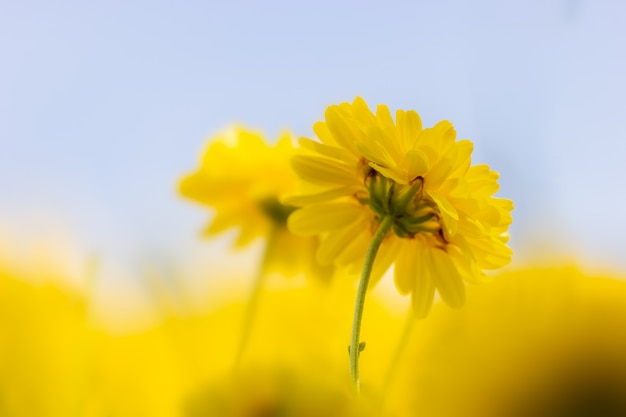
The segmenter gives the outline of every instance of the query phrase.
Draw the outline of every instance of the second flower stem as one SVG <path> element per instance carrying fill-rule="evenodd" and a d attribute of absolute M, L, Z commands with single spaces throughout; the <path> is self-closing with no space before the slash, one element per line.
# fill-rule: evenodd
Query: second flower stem
<path fill-rule="evenodd" d="M 270 233 L 267 240 L 266 245 L 253 286 L 250 297 L 246 306 L 244 319 L 242 325 L 241 337 L 236 351 L 233 365 L 236 372 L 239 368 L 241 361 L 247 347 L 252 332 L 255 316 L 257 312 L 259 301 L 264 284 L 268 264 L 273 252 L 278 233 L 277 228 L 273 228 Z"/>
<path fill-rule="evenodd" d="M 360 393 L 359 364 L 359 356 L 362 349 L 360 339 L 360 332 L 365 299 L 375 259 L 382 242 L 393 224 L 393 216 L 387 215 L 381 219 L 380 223 L 368 247 L 359 285 L 355 305 L 351 342 L 349 350 L 350 358 L 350 372 L 351 378 L 357 392 Z"/>

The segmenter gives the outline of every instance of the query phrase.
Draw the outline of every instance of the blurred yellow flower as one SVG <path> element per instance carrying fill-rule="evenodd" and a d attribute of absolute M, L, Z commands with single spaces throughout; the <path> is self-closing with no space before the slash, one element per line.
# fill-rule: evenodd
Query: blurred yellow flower
<path fill-rule="evenodd" d="M 303 181 L 298 195 L 287 198 L 286 203 L 301 207 L 289 217 L 289 229 L 300 235 L 320 235 L 322 239 L 316 258 L 324 264 L 350 265 L 353 271 L 361 268 L 368 246 L 377 232 L 385 235 L 371 276 L 374 283 L 395 262 L 395 284 L 401 294 L 412 293 L 414 312 L 419 318 L 428 315 L 436 289 L 447 304 L 459 308 L 465 301 L 464 281 L 480 281 L 484 270 L 498 268 L 510 262 L 511 250 L 506 246 L 512 201 L 493 197 L 498 188 L 498 174 L 485 165 L 470 166 L 473 144 L 469 140 L 455 141 L 456 133 L 449 121 L 441 121 L 431 128 L 423 129 L 419 115 L 414 111 L 397 110 L 395 121 L 386 105 L 379 105 L 374 115 L 363 100 L 357 97 L 354 102 L 330 106 L 325 113 L 325 121 L 316 122 L 314 129 L 322 143 L 304 138 L 299 141 L 303 150 L 292 159 L 292 167 Z"/>
<path fill-rule="evenodd" d="M 181 366 L 181 360 L 173 353 L 169 335 L 162 326 L 157 326 L 141 331 L 136 331 L 131 334 L 115 335 L 105 332 L 100 333 L 96 343 L 98 347 L 94 363 L 94 372 L 97 377 L 97 384 L 89 395 L 93 399 L 88 416 L 99 417 L 113 416 L 118 417 L 150 416 L 159 417 L 174 417 L 182 415 L 181 401 L 187 394 L 190 384 L 186 369 Z"/>
<path fill-rule="evenodd" d="M 237 226 L 241 230 L 234 245 L 241 248 L 260 236 L 270 239 L 265 259 L 265 270 L 276 270 L 290 276 L 303 272 L 326 278 L 331 269 L 322 267 L 313 259 L 318 242 L 317 238 L 295 236 L 286 229 L 287 218 L 294 208 L 280 202 L 281 197 L 294 191 L 296 180 L 289 162 L 295 151 L 291 136 L 284 132 L 274 146 L 269 146 L 261 134 L 239 126 L 234 126 L 222 131 L 212 138 L 197 170 L 180 180 L 179 189 L 183 196 L 215 210 L 215 216 L 212 221 L 204 230 L 204 235 L 213 235 Z"/>
<path fill-rule="evenodd" d="M 412 415 L 497 417 L 626 416 L 626 282 L 614 278 L 586 276 L 574 267 L 555 269 L 531 269 L 503 274 L 487 285 L 473 287 L 466 307 L 460 311 L 435 308 L 429 320 L 417 327 L 402 359 L 404 364 L 391 390 L 399 409 L 417 411 L 401 415 Z"/>
<path fill-rule="evenodd" d="M 25 280 L 30 279 L 42 282 L 58 278 L 49 276 L 24 277 L 0 267 L 0 416 L 56 416 L 83 415 L 91 398 L 92 380 L 90 369 L 92 358 L 90 347 L 91 331 L 87 322 L 87 306 L 82 297 L 48 283 L 35 285 Z"/>
<path fill-rule="evenodd" d="M 198 391 L 186 404 L 186 417 L 261 417 L 272 416 L 315 417 L 321 416 L 334 417 L 363 417 L 377 415 L 373 407 L 362 399 L 355 399 L 348 390 L 342 389 L 341 384 L 334 383 L 308 370 L 284 368 L 282 369 L 273 367 L 268 369 L 258 368 L 250 369 L 246 372 L 220 379 Z"/>
<path fill-rule="evenodd" d="M 374 360 L 364 366 L 367 371 L 362 397 L 358 400 L 353 395 L 345 365 L 346 350 L 345 329 L 348 325 L 352 286 L 345 280 L 323 288 L 301 284 L 277 290 L 269 286 L 264 294 L 265 302 L 259 305 L 254 330 L 249 339 L 247 353 L 234 373 L 231 365 L 242 333 L 241 320 L 247 310 L 243 299 L 228 300 L 219 308 L 212 307 L 203 313 L 181 312 L 167 315 L 161 324 L 140 334 L 108 339 L 102 347 L 100 364 L 106 379 L 103 384 L 109 396 L 105 403 L 109 412 L 120 416 L 143 415 L 201 417 L 213 416 L 254 417 L 280 414 L 286 416 L 372 416 L 381 382 L 388 366 L 390 353 L 403 323 L 395 317 L 374 297 L 367 315 L 371 318 L 364 327 L 364 334 L 387 332 L 388 338 L 370 349 L 368 353 Z"/>

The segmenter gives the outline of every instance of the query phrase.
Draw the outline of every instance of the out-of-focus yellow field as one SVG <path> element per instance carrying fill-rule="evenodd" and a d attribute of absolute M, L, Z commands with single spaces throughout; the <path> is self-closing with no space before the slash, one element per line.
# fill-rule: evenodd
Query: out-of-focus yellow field
<path fill-rule="evenodd" d="M 500 273 L 492 282 L 469 287 L 466 308 L 457 311 L 437 302 L 429 319 L 416 322 L 391 376 L 390 370 L 405 320 L 391 298 L 376 290 L 368 300 L 362 338 L 368 344 L 362 354 L 362 395 L 357 399 L 350 384 L 347 350 L 354 292 L 354 279 L 338 279 L 331 285 L 269 285 L 262 294 L 247 347 L 239 366 L 233 366 L 246 305 L 245 298 L 207 307 L 201 312 L 162 311 L 156 324 L 119 335 L 92 318 L 91 295 L 62 285 L 57 274 L 30 276 L 7 267 L 0 269 L 0 415 L 13 416 L 383 416 L 619 416 L 626 411 L 626 284 L 615 277 L 589 277 L 573 267 L 522 269 Z M 273 275 L 277 283 L 284 277 Z"/>

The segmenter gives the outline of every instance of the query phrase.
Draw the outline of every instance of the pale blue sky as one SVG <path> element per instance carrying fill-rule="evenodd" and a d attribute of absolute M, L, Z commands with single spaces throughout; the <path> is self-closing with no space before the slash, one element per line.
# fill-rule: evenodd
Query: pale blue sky
<path fill-rule="evenodd" d="M 515 200 L 512 246 L 524 257 L 532 246 L 578 253 L 584 262 L 613 264 L 626 269 L 626 202 L 621 181 L 626 175 L 626 149 L 623 122 L 626 118 L 626 3 L 619 1 L 479 1 L 403 2 L 275 1 L 253 2 L 81 1 L 0 0 L 0 220 L 33 237 L 44 230 L 47 219 L 58 219 L 85 250 L 132 268 L 136 260 L 159 254 L 175 255 L 193 245 L 207 214 L 175 196 L 175 180 L 195 166 L 208 135 L 232 122 L 242 122 L 275 136 L 283 127 L 307 136 L 327 105 L 363 96 L 370 104 L 418 110 L 427 125 L 446 118 L 453 122 L 460 137 L 475 141 L 475 161 L 488 163 L 501 174 L 501 196 Z"/>

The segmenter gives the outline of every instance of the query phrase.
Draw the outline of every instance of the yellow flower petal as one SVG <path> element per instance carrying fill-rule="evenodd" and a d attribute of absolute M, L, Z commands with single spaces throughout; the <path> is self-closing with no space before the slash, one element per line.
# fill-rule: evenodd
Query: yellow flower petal
<path fill-rule="evenodd" d="M 339 187 L 315 194 L 297 195 L 285 197 L 282 201 L 284 204 L 294 206 L 302 206 L 327 202 L 338 198 L 351 195 L 358 191 L 360 187 Z"/>
<path fill-rule="evenodd" d="M 430 269 L 436 287 L 443 300 L 452 308 L 459 308 L 463 306 L 465 302 L 465 286 L 461 277 L 453 261 L 443 250 L 435 249 L 431 249 L 427 255 L 427 263 Z"/>
<path fill-rule="evenodd" d="M 404 112 L 400 110 L 396 112 L 396 121 L 400 133 L 400 137 L 404 144 L 404 149 L 409 150 L 415 149 L 415 146 L 419 136 L 422 131 L 422 124 L 421 119 L 418 113 L 412 110 Z"/>
<path fill-rule="evenodd" d="M 453 205 L 445 198 L 432 191 L 429 191 L 428 194 L 433 200 L 437 205 L 444 219 L 443 224 L 445 228 L 446 233 L 450 236 L 454 236 L 456 234 L 458 222 L 459 217 L 457 212 Z"/>
<path fill-rule="evenodd" d="M 399 241 L 400 240 L 390 233 L 386 238 L 377 255 L 373 267 L 369 284 L 369 288 L 373 288 L 388 270 L 397 257 L 400 248 Z"/>
<path fill-rule="evenodd" d="M 428 169 L 428 163 L 427 156 L 422 152 L 418 150 L 411 150 L 406 153 L 404 162 L 406 167 L 407 174 L 408 174 L 407 178 L 410 182 L 415 179 L 419 176 L 423 177 L 426 173 Z"/>
<path fill-rule="evenodd" d="M 360 120 L 364 126 L 372 126 L 376 124 L 376 118 L 369 108 L 366 102 L 360 97 L 356 97 L 352 104 L 352 108 L 351 108 L 353 116 L 356 120 Z"/>
<path fill-rule="evenodd" d="M 499 176 L 495 171 L 490 170 L 488 165 L 481 164 L 470 167 L 467 174 L 467 181 L 474 194 L 492 195 L 498 191 L 499 187 L 497 180 Z"/>
<path fill-rule="evenodd" d="M 331 132 L 330 132 L 326 123 L 321 121 L 317 121 L 313 126 L 313 130 L 322 143 L 334 147 L 341 147 L 334 138 Z"/>
<path fill-rule="evenodd" d="M 400 140 L 398 132 L 388 107 L 385 105 L 378 105 L 376 111 L 376 118 L 381 126 L 379 135 L 382 133 L 383 142 L 386 146 L 385 147 L 392 157 L 391 161 L 402 161 L 405 151 L 403 144 Z M 378 136 L 378 141 L 380 141 L 382 137 Z"/>
<path fill-rule="evenodd" d="M 363 214 L 361 216 L 342 229 L 331 232 L 326 239 L 323 240 L 319 246 L 316 254 L 318 262 L 323 265 L 327 265 L 331 264 L 339 258 L 341 258 L 343 254 L 353 242 L 358 240 L 354 238 L 363 230 L 363 221 L 367 219 Z"/>
<path fill-rule="evenodd" d="M 324 157 L 311 156 L 307 155 L 299 155 L 292 158 L 292 166 L 295 172 L 303 179 L 315 184 L 326 185 L 360 185 L 353 172 L 349 169 L 347 165 L 338 162 Z"/>
<path fill-rule="evenodd" d="M 348 163 L 354 164 L 357 160 L 355 156 L 349 152 L 343 149 L 337 147 L 319 143 L 306 138 L 300 138 L 298 142 L 304 149 L 308 149 L 326 157 L 339 160 Z"/>
<path fill-rule="evenodd" d="M 297 210 L 291 214 L 288 220 L 288 226 L 293 233 L 300 235 L 308 235 L 317 234 L 347 226 L 351 224 L 360 217 L 363 209 L 357 205 L 343 202 L 331 203 L 313 205 L 304 207 Z"/>
<path fill-rule="evenodd" d="M 424 242 L 419 242 L 422 246 L 416 253 L 416 270 L 413 278 L 412 299 L 411 297 L 413 313 L 417 319 L 425 318 L 428 314 L 432 306 L 435 294 L 435 282 L 429 267 L 428 266 L 429 261 L 425 256 Z"/>
<path fill-rule="evenodd" d="M 418 266 L 418 260 L 420 249 L 416 244 L 415 239 L 407 239 L 402 245 L 395 263 L 394 274 L 394 279 L 395 285 L 401 295 L 406 295 L 412 291 L 417 274 Z"/>
<path fill-rule="evenodd" d="M 471 162 L 471 155 L 473 151 L 473 143 L 468 140 L 461 140 L 454 144 L 455 151 L 454 156 L 453 169 L 450 173 L 450 177 L 455 177 L 464 176 L 467 172 L 470 166 Z"/>
<path fill-rule="evenodd" d="M 330 132 L 337 143 L 342 147 L 357 155 L 358 153 L 355 146 L 357 142 L 362 141 L 365 135 L 359 128 L 359 127 L 347 119 L 347 115 L 341 113 L 341 109 L 336 106 L 330 106 L 325 113 L 326 119 L 327 127 Z"/>
<path fill-rule="evenodd" d="M 372 236 L 369 229 L 370 225 L 369 219 L 361 220 L 355 223 L 357 231 L 353 236 L 352 242 L 348 245 L 336 259 L 336 263 L 339 265 L 345 265 L 359 263 L 359 265 L 364 258 Z"/>
<path fill-rule="evenodd" d="M 390 153 L 375 139 L 384 137 L 384 135 L 380 129 L 371 129 L 368 133 L 368 139 L 362 142 L 358 142 L 356 145 L 357 150 L 369 161 L 384 166 L 393 166 L 393 159 Z"/>
<path fill-rule="evenodd" d="M 377 164 L 370 161 L 369 166 L 371 167 L 385 176 L 385 177 L 390 178 L 397 182 L 401 184 L 405 184 L 408 182 L 403 173 L 398 170 L 391 169 Z"/>
<path fill-rule="evenodd" d="M 215 235 L 221 233 L 226 230 L 238 224 L 239 218 L 239 213 L 233 212 L 235 211 L 223 212 L 221 211 L 216 213 L 214 217 L 212 223 L 203 230 L 203 234 L 207 236 Z"/>
<path fill-rule="evenodd" d="M 453 168 L 452 161 L 447 158 L 440 158 L 439 160 L 429 167 L 428 172 L 425 176 L 425 180 L 428 189 L 436 190 L 449 178 Z"/>

